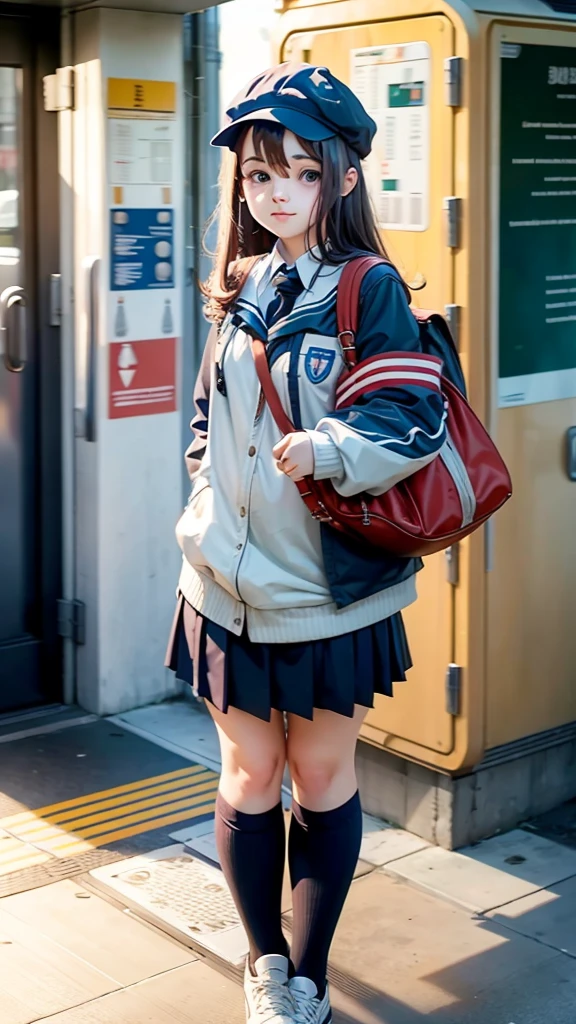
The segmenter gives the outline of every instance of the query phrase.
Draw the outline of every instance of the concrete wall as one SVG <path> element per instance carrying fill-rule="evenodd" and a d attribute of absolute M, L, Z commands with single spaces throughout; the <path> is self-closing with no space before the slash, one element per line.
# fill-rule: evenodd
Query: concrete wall
<path fill-rule="evenodd" d="M 73 129 L 74 175 L 73 179 L 76 406 L 82 411 L 86 397 L 87 303 L 84 258 L 93 254 L 100 257 L 96 370 L 97 406 L 95 443 L 78 436 L 76 444 L 76 595 L 87 606 L 87 643 L 77 651 L 77 698 L 82 707 L 100 714 L 110 714 L 169 697 L 180 689 L 163 663 L 180 563 L 173 530 L 182 507 L 181 442 L 181 397 L 177 390 L 177 412 L 109 419 L 110 344 L 115 340 L 114 317 L 118 293 L 110 290 L 110 209 L 115 203 L 111 175 L 107 82 L 112 77 L 176 82 L 171 208 L 174 212 L 174 288 L 169 292 L 178 347 L 182 332 L 185 261 L 184 228 L 184 151 L 185 121 L 182 17 L 113 10 L 98 10 L 79 13 L 74 20 L 74 56 L 77 90 Z M 127 338 L 137 353 L 140 341 L 162 337 L 161 311 L 165 298 L 164 290 L 126 293 L 132 303 Z M 134 209 L 161 205 L 152 184 L 126 183 L 121 204 Z M 82 433 L 82 416 L 77 421 Z"/>
<path fill-rule="evenodd" d="M 535 737 L 531 749 L 523 754 L 513 747 L 490 752 L 474 772 L 455 778 L 434 771 L 363 743 L 359 744 L 357 756 L 359 787 L 364 810 L 402 827 L 446 849 L 456 849 L 515 827 L 518 823 L 576 797 L 576 726 L 547 739 L 549 745 Z"/>

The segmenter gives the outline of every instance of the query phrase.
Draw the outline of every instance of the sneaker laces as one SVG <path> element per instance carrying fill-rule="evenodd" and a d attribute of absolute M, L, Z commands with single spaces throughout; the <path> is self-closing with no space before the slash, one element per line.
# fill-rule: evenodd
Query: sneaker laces
<path fill-rule="evenodd" d="M 271 978 L 263 977 L 254 982 L 253 994 L 255 1007 L 258 1013 L 270 1012 L 277 1014 L 291 1017 L 294 1012 L 294 1002 L 287 985 Z"/>
<path fill-rule="evenodd" d="M 318 1018 L 318 1010 L 320 1001 L 318 997 L 308 997 L 299 992 L 292 994 L 297 1008 L 296 1015 L 293 1019 L 296 1024 L 317 1024 Z"/>

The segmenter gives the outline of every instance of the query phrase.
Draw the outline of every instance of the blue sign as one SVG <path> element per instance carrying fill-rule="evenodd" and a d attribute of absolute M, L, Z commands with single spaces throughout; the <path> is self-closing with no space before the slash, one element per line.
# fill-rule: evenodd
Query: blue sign
<path fill-rule="evenodd" d="M 111 212 L 111 290 L 130 291 L 152 289 L 174 288 L 174 209 L 165 207 L 156 209 L 135 209 L 113 208 Z"/>

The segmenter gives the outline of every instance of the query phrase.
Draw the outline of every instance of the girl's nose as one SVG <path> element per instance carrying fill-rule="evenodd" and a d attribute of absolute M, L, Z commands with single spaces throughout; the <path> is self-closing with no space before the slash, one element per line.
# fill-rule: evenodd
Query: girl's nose
<path fill-rule="evenodd" d="M 288 198 L 285 185 L 283 182 L 277 182 L 274 187 L 273 194 L 273 200 L 276 202 L 286 202 Z"/>

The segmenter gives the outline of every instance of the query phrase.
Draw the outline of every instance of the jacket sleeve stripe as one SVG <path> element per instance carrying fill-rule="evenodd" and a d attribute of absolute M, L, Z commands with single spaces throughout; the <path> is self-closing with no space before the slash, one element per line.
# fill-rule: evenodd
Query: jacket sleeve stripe
<path fill-rule="evenodd" d="M 431 374 L 413 373 L 400 374 L 393 372 L 375 372 L 364 377 L 362 381 L 350 384 L 347 389 L 337 394 L 336 409 L 345 408 L 357 401 L 363 394 L 386 387 L 422 387 L 434 391 L 440 391 L 439 379 Z"/>
<path fill-rule="evenodd" d="M 415 383 L 417 378 L 411 375 L 419 376 L 423 384 L 432 384 L 436 390 L 440 390 L 441 384 L 442 360 L 417 353 L 390 353 L 390 354 L 374 356 L 362 361 L 338 386 L 336 396 L 338 403 L 342 402 L 352 386 L 357 386 L 377 373 L 386 372 L 394 375 L 399 379 L 407 379 Z"/>

